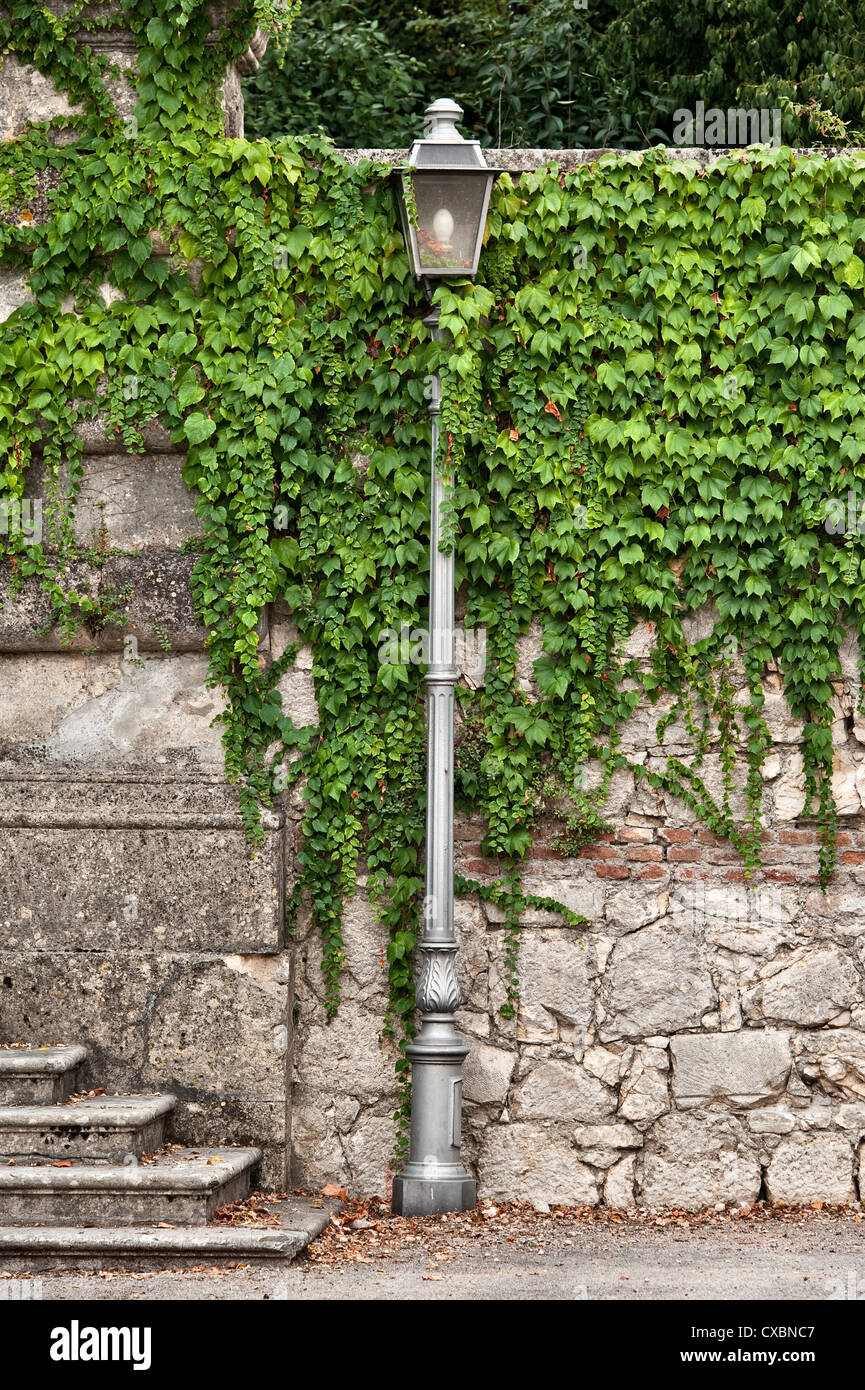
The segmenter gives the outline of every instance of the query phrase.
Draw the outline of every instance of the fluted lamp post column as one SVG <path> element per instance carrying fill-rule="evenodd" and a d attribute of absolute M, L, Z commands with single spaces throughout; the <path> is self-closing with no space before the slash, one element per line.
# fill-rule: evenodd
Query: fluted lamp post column
<path fill-rule="evenodd" d="M 469 1210 L 476 1202 L 476 1185 L 461 1161 L 462 1065 L 468 1051 L 457 1034 L 454 1014 L 461 1000 L 457 978 L 453 902 L 454 696 L 457 675 L 454 658 L 454 558 L 440 550 L 445 483 L 438 465 L 440 382 L 433 377 L 429 403 L 432 442 L 429 661 L 426 678 L 428 732 L 426 878 L 417 1003 L 421 1021 L 418 1036 L 405 1050 L 412 1065 L 411 1139 L 408 1164 L 393 1182 L 392 1211 L 406 1216 Z M 424 139 L 414 142 L 407 167 L 395 171 L 403 226 L 412 271 L 430 296 L 435 279 L 476 275 L 492 185 L 499 171 L 487 167 L 477 141 L 465 141 L 455 127 L 463 112 L 456 103 L 441 99 L 426 109 Z M 425 320 L 434 338 L 442 337 L 437 308 Z"/>

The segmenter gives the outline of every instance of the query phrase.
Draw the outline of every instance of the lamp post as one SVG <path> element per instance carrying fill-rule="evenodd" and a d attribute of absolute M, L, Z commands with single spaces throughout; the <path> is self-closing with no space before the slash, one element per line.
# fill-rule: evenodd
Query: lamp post
<path fill-rule="evenodd" d="M 428 738 L 426 848 L 426 874 L 420 976 L 415 996 L 422 1021 L 416 1040 L 405 1048 L 412 1065 L 411 1139 L 408 1164 L 393 1182 L 392 1211 L 406 1216 L 469 1210 L 476 1202 L 476 1184 L 461 1162 L 462 1063 L 468 1052 L 456 1032 L 454 1014 L 460 1002 L 453 914 L 454 688 L 457 680 L 454 657 L 454 558 L 440 550 L 445 482 L 437 465 L 441 384 L 435 375 L 429 402 L 432 442 L 429 661 L 426 678 Z M 429 296 L 434 279 L 476 275 L 492 185 L 499 171 L 487 167 L 477 141 L 464 141 L 455 126 L 463 111 L 456 103 L 440 99 L 425 110 L 425 138 L 414 142 L 407 167 L 397 170 L 400 212 L 412 271 Z M 425 320 L 434 338 L 441 338 L 437 308 Z"/>

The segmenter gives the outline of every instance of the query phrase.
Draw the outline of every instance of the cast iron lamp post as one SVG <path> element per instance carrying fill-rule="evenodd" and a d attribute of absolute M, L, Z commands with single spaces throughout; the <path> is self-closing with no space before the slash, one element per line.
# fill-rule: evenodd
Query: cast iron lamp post
<path fill-rule="evenodd" d="M 454 688 L 457 680 L 454 649 L 454 558 L 440 550 L 442 505 L 445 485 L 437 464 L 441 383 L 435 375 L 429 401 L 432 441 L 431 528 L 428 671 L 426 676 L 428 733 L 426 873 L 420 977 L 415 996 L 422 1021 L 416 1040 L 405 1048 L 412 1065 L 411 1133 L 409 1162 L 393 1182 L 392 1211 L 406 1216 L 469 1210 L 476 1202 L 476 1184 L 460 1161 L 462 1065 L 468 1051 L 456 1032 L 454 1013 L 460 1003 L 453 915 Z M 429 296 L 434 279 L 476 275 L 492 185 L 499 171 L 487 168 L 478 141 L 464 141 L 455 128 L 463 110 L 454 102 L 440 99 L 425 110 L 425 138 L 414 142 L 407 167 L 397 171 L 400 210 L 411 268 Z M 434 338 L 442 337 L 435 308 L 425 320 Z"/>

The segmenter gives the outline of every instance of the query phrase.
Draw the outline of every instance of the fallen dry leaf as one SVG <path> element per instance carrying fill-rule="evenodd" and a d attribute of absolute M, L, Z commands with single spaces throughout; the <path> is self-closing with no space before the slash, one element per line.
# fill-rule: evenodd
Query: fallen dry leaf
<path fill-rule="evenodd" d="M 347 1198 L 321 1234 L 300 1258 L 312 1267 L 341 1266 L 386 1260 L 399 1256 L 426 1257 L 428 1271 L 434 1271 L 442 1263 L 507 1245 L 509 1249 L 520 1246 L 547 1253 L 556 1242 L 573 1247 L 576 1241 L 562 1238 L 574 1236 L 588 1227 L 608 1226 L 627 1239 L 629 1230 L 682 1229 L 759 1222 L 818 1222 L 841 1216 L 858 1225 L 865 1222 L 863 1205 L 834 1206 L 824 1203 L 821 1208 L 773 1206 L 764 1201 L 745 1206 L 689 1212 L 680 1207 L 662 1210 L 597 1207 L 569 1208 L 556 1206 L 543 1213 L 524 1203 L 490 1203 L 467 1212 L 425 1218 L 393 1216 L 388 1203 L 378 1196 L 369 1199 Z M 429 1272 L 425 1277 L 438 1280 L 444 1276 Z"/>

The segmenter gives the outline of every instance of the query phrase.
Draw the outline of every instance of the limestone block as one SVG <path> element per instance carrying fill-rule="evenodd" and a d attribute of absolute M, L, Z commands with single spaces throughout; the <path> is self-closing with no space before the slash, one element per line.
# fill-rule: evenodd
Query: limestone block
<path fill-rule="evenodd" d="M 782 1135 L 792 1132 L 796 1127 L 796 1117 L 787 1104 L 781 1104 L 773 1106 L 762 1106 L 749 1113 L 748 1120 L 748 1126 L 755 1133 L 775 1134 Z"/>
<path fill-rule="evenodd" d="M 857 765 L 852 759 L 846 747 L 835 748 L 831 783 L 832 791 L 839 816 L 857 815 L 861 812 L 862 806 L 860 791 L 865 776 L 862 765 Z"/>
<path fill-rule="evenodd" d="M 762 714 L 768 728 L 773 743 L 797 743 L 802 739 L 803 721 L 794 718 L 782 689 L 764 689 L 764 703 L 762 709 Z M 749 693 L 746 689 L 743 693 L 744 703 L 749 703 Z"/>
<path fill-rule="evenodd" d="M 574 1142 L 583 1147 L 599 1147 L 621 1149 L 636 1149 L 642 1147 L 643 1135 L 630 1124 L 607 1123 L 609 1124 L 582 1124 L 575 1126 L 573 1132 Z"/>
<path fill-rule="evenodd" d="M 463 1068 L 463 1096 L 468 1101 L 483 1104 L 505 1104 L 517 1054 L 509 1050 L 489 1045 L 473 1040 Z"/>
<path fill-rule="evenodd" d="M 341 1140 L 334 1128 L 334 1117 L 325 1113 L 326 1100 L 314 1089 L 309 1093 L 298 1087 L 292 1091 L 291 1119 L 292 1143 L 290 1183 L 318 1191 L 330 1181 L 346 1187 L 351 1180 L 351 1176 Z"/>
<path fill-rule="evenodd" d="M 666 1059 L 664 1068 L 652 1065 L 652 1049 L 637 1048 L 630 1069 L 621 1086 L 618 1113 L 622 1118 L 637 1123 L 649 1123 L 670 1110 L 669 1081 Z"/>
<path fill-rule="evenodd" d="M 826 893 L 816 889 L 809 893 L 805 902 L 805 909 L 816 917 L 828 920 L 834 933 L 847 937 L 857 938 L 865 932 L 865 894 L 855 887 L 841 886 L 834 888 L 830 885 Z"/>
<path fill-rule="evenodd" d="M 489 1127 L 483 1137 L 479 1160 L 479 1191 L 482 1196 L 494 1200 L 521 1200 L 536 1204 L 579 1206 L 596 1204 L 599 1198 L 597 1181 L 590 1168 L 580 1162 L 569 1141 L 533 1123 Z"/>
<path fill-rule="evenodd" d="M 803 1134 L 796 1133 L 784 1138 L 773 1153 L 766 1172 L 766 1190 L 770 1201 L 799 1204 L 819 1200 L 835 1203 L 845 1203 L 857 1200 L 853 1180 L 853 1151 L 849 1139 L 841 1135 L 821 1133 Z"/>
<path fill-rule="evenodd" d="M 522 932 L 519 955 L 520 996 L 517 1023 L 517 1038 L 531 1042 L 557 1041 L 561 1028 L 568 1032 L 587 1029 L 592 1019 L 594 1004 L 594 970 L 590 956 L 577 929 L 568 928 L 552 929 L 530 928 Z"/>
<path fill-rule="evenodd" d="M 762 779 L 766 782 L 774 780 L 780 775 L 781 769 L 781 761 L 780 756 L 776 753 L 772 753 L 765 758 L 760 770 Z"/>
<path fill-rule="evenodd" d="M 358 998 L 366 1001 L 373 1007 L 383 1007 L 387 992 L 387 963 L 385 954 L 389 938 L 388 929 L 377 919 L 375 911 L 364 891 L 359 889 L 357 893 L 344 901 L 341 932 L 344 958 L 343 993 L 344 998 Z"/>
<path fill-rule="evenodd" d="M 705 935 L 706 942 L 737 953 L 764 958 L 795 939 L 794 923 L 800 912 L 797 889 L 787 885 L 763 884 L 754 889 L 735 883 L 716 884 L 696 880 L 677 884 L 671 895 L 671 914 L 677 925 L 691 924 Z"/>
<path fill-rule="evenodd" d="M 516 679 L 520 690 L 537 697 L 538 689 L 534 673 L 534 664 L 543 654 L 543 629 L 537 618 L 533 618 L 528 632 L 517 637 L 516 645 L 517 651 Z"/>
<path fill-rule="evenodd" d="M 522 883 L 526 894 L 554 899 L 564 907 L 587 918 L 591 924 L 603 916 L 604 900 L 603 886 L 595 879 L 593 866 L 570 860 L 560 865 L 558 873 L 528 869 L 523 876 Z M 529 905 L 522 914 L 521 923 L 523 927 L 546 927 L 565 926 L 568 920 L 565 913 Z M 486 919 L 493 926 L 502 924 L 506 919 L 505 909 L 492 902 L 484 902 L 483 909 Z"/>
<path fill-rule="evenodd" d="M 100 411 L 91 417 L 76 420 L 73 426 L 73 432 L 81 444 L 85 467 L 91 461 L 90 456 L 112 455 L 119 458 L 121 462 L 128 461 L 128 456 L 117 454 L 118 444 L 114 426 L 109 423 L 107 411 Z M 186 451 L 171 442 L 171 432 L 155 419 L 143 423 L 138 427 L 144 441 L 145 455 L 136 457 L 141 458 L 151 454 L 173 455 L 174 467 L 179 475 Z M 99 288 L 104 298 L 104 290 Z"/>
<path fill-rule="evenodd" d="M 622 649 L 622 655 L 624 660 L 637 659 L 647 659 L 651 656 L 657 642 L 657 634 L 655 625 L 644 622 L 638 622 L 632 629 Z"/>
<path fill-rule="evenodd" d="M 363 1114 L 350 1134 L 342 1142 L 350 1173 L 350 1187 L 359 1195 L 387 1195 L 389 1182 L 392 1176 L 392 1167 L 396 1134 L 394 1119 L 389 1115 Z"/>
<path fill-rule="evenodd" d="M 725 774 L 720 753 L 712 748 L 706 755 L 697 773 L 704 783 L 709 794 L 719 807 L 723 804 L 725 789 Z M 740 754 L 736 756 L 732 775 L 733 784 L 730 796 L 730 807 L 732 816 L 737 823 L 743 823 L 748 813 L 748 808 L 744 790 L 747 782 L 748 769 L 746 758 Z M 678 808 L 685 804 L 671 796 L 667 796 L 668 815 L 678 815 Z M 690 752 L 681 759 L 687 765 L 693 761 Z"/>
<path fill-rule="evenodd" d="M 0 653 L 63 651 L 69 653 L 93 648 L 99 644 L 89 627 L 82 625 L 74 635 L 64 638 L 56 627 L 51 628 L 52 606 L 49 595 L 43 590 L 41 580 L 35 576 L 25 578 L 17 592 L 12 586 L 7 573 L 0 577 Z M 67 568 L 65 580 L 67 588 L 94 600 L 98 600 L 101 574 L 96 567 L 74 562 Z"/>
<path fill-rule="evenodd" d="M 476 1031 L 480 1025 L 489 1032 L 489 958 L 487 937 L 480 905 L 470 898 L 454 901 L 454 925 L 459 948 L 457 956 L 457 972 L 462 1000 L 467 1007 L 473 1011 L 474 1020 L 472 1031 Z"/>
<path fill-rule="evenodd" d="M 860 681 L 860 655 L 858 637 L 855 628 L 848 628 L 844 639 L 840 646 L 839 653 L 842 675 L 857 686 Z"/>
<path fill-rule="evenodd" d="M 457 1010 L 455 1015 L 457 1031 L 461 1035 L 470 1035 L 465 1040 L 470 1043 L 471 1038 L 489 1038 L 491 1031 L 489 1013 L 462 1008 Z"/>
<path fill-rule="evenodd" d="M 219 727 L 212 723 L 224 706 L 220 693 L 207 687 L 207 658 L 202 654 L 148 656 L 140 665 L 117 656 L 13 656 L 3 661 L 3 699 L 0 703 L 0 747 L 7 755 L 81 763 L 101 772 L 110 764 L 157 763 L 175 750 L 187 761 L 221 774 L 224 760 Z"/>
<path fill-rule="evenodd" d="M 657 1208 L 678 1205 L 688 1210 L 699 1210 L 720 1202 L 750 1202 L 756 1199 L 761 1187 L 761 1168 L 756 1154 L 749 1145 L 746 1132 L 736 1118 L 703 1111 L 698 1114 L 671 1114 L 660 1119 L 653 1129 L 644 1154 L 641 1184 L 641 1205 Z"/>
<path fill-rule="evenodd" d="M 381 1020 L 377 1012 L 367 1009 L 347 998 L 331 1022 L 318 1021 L 318 1016 L 301 1038 L 296 1049 L 295 1067 L 298 1080 L 306 1089 L 323 1097 L 351 1095 L 367 1102 L 376 1102 L 395 1091 L 394 1050 L 381 1039 Z M 302 1003 L 301 1028 L 305 1017 Z"/>
<path fill-rule="evenodd" d="M 635 882 L 610 894 L 607 900 L 605 914 L 607 926 L 615 931 L 628 932 L 638 929 L 654 922 L 666 914 L 669 904 L 669 895 L 665 892 L 658 893 L 649 886 L 643 886 L 636 880 Z"/>
<path fill-rule="evenodd" d="M 716 995 L 709 971 L 705 947 L 696 931 L 673 929 L 669 918 L 621 938 L 615 945 L 602 991 L 607 1017 L 600 1031 L 601 1041 L 624 1037 L 637 1039 L 653 1033 L 667 1034 L 699 1025 L 701 1018 L 716 1002 Z"/>
<path fill-rule="evenodd" d="M 682 618 L 682 631 L 686 642 L 692 645 L 711 637 L 719 618 L 719 614 L 714 603 L 707 602 L 691 612 L 684 614 Z"/>
<path fill-rule="evenodd" d="M 29 291 L 27 279 L 21 272 L 3 268 L 0 272 L 0 322 L 5 322 L 20 306 L 29 301 L 34 303 L 34 298 Z M 0 82 L 2 82 L 2 73 L 0 73 Z"/>
<path fill-rule="evenodd" d="M 831 946 L 826 948 L 795 951 L 790 962 L 763 982 L 760 994 L 760 1008 L 763 1017 L 813 1027 L 824 1024 L 852 1005 L 861 1002 L 861 987 L 858 974 L 848 956 L 839 947 Z"/>
<path fill-rule="evenodd" d="M 524 893 L 539 897 L 551 897 L 572 911 L 587 918 L 590 923 L 596 922 L 603 917 L 604 899 L 603 886 L 594 878 L 592 868 L 567 860 L 561 873 L 543 872 L 535 867 L 529 867 L 523 876 Z M 552 925 L 565 921 L 565 917 L 529 906 L 521 919 L 525 925 Z"/>
<path fill-rule="evenodd" d="M 6 53 L 0 61 L 0 139 L 9 140 L 22 133 L 28 123 L 46 120 L 80 111 L 81 106 L 73 106 L 50 78 L 44 75 L 34 66 L 22 64 L 12 54 Z"/>
<path fill-rule="evenodd" d="M 792 752 L 784 761 L 781 777 L 773 783 L 775 816 L 778 821 L 787 822 L 796 819 L 802 812 L 805 802 L 805 787 L 804 766 L 801 754 Z"/>
<path fill-rule="evenodd" d="M 582 1065 L 589 1074 L 596 1077 L 609 1085 L 615 1085 L 624 1073 L 625 1056 L 599 1046 L 586 1049 L 582 1057 Z"/>
<path fill-rule="evenodd" d="M 865 1135 L 865 1105 L 861 1102 L 839 1104 L 832 1117 L 834 1125 L 846 1132 L 856 1141 L 860 1141 Z"/>
<path fill-rule="evenodd" d="M 671 1038 L 670 1048 L 673 1060 L 673 1093 L 678 1101 L 704 1102 L 713 1098 L 730 1100 L 738 1104 L 752 1104 L 781 1093 L 785 1089 L 792 1062 L 789 1034 L 772 1030 L 744 1030 L 706 1035 L 692 1034 Z"/>
<path fill-rule="evenodd" d="M 196 556 L 152 552 L 145 556 L 110 556 L 101 571 L 100 596 L 110 589 L 118 593 L 117 608 L 126 619 L 124 624 L 107 627 L 98 640 L 98 646 L 128 649 L 128 639 L 132 637 L 139 652 L 171 651 L 176 652 L 202 652 L 205 648 L 206 630 L 195 610 L 192 591 L 192 575 Z"/>
<path fill-rule="evenodd" d="M 317 726 L 320 722 L 314 682 L 311 671 L 302 669 L 296 665 L 290 667 L 281 677 L 276 687 L 282 696 L 282 706 L 284 713 L 290 714 L 296 726 L 300 727 L 310 725 Z"/>
<path fill-rule="evenodd" d="M 578 1064 L 561 1061 L 549 1061 L 537 1065 L 515 1090 L 510 1108 L 513 1117 L 519 1119 L 544 1119 L 577 1121 L 588 1124 L 599 1122 L 614 1113 L 616 1106 L 616 1096 L 602 1083 L 587 1073 Z"/>
<path fill-rule="evenodd" d="M 618 818 L 624 819 L 630 812 L 636 799 L 635 779 L 633 773 L 624 767 L 614 772 L 608 787 L 607 797 L 604 807 L 604 816 L 610 823 L 615 823 Z"/>
<path fill-rule="evenodd" d="M 594 1167 L 605 1169 L 614 1167 L 620 1160 L 623 1150 L 641 1148 L 643 1143 L 643 1135 L 630 1124 L 611 1124 L 577 1125 L 573 1132 L 574 1141 L 578 1147 L 581 1159 Z"/>
<path fill-rule="evenodd" d="M 283 889 L 281 832 L 269 831 L 253 860 L 243 828 L 89 828 L 42 825 L 22 827 L 0 825 L 0 942 L 4 949 L 65 950 L 200 950 L 246 954 L 277 951 L 281 944 Z"/>
<path fill-rule="evenodd" d="M 202 526 L 195 513 L 195 495 L 184 482 L 182 477 L 183 455 L 159 452 L 134 455 L 122 453 L 85 454 L 82 460 L 82 481 L 75 514 L 75 534 L 82 543 L 99 543 L 129 551 L 176 551 L 186 539 L 201 534 Z M 45 496 L 46 485 L 41 464 L 37 461 L 27 472 L 28 494 L 35 496 Z"/>
<path fill-rule="evenodd" d="M 621 750 L 627 756 L 633 751 L 644 754 L 647 749 L 669 748 L 676 746 L 690 746 L 691 742 L 684 720 L 677 717 L 675 721 L 667 726 L 663 746 L 658 743 L 657 724 L 674 707 L 675 697 L 667 693 L 662 693 L 655 704 L 644 698 L 638 703 L 630 717 L 621 727 Z"/>
<path fill-rule="evenodd" d="M 865 1034 L 852 1028 L 841 1028 L 823 1031 L 814 1031 L 801 1034 L 797 1040 L 797 1047 L 801 1054 L 801 1065 L 807 1069 L 813 1068 L 814 1076 L 829 1093 L 841 1096 L 850 1101 L 865 1099 Z"/>
<path fill-rule="evenodd" d="M 605 1175 L 604 1184 L 604 1202 L 607 1206 L 622 1210 L 633 1209 L 636 1204 L 634 1198 L 634 1183 L 636 1155 L 630 1152 L 610 1168 Z"/>

